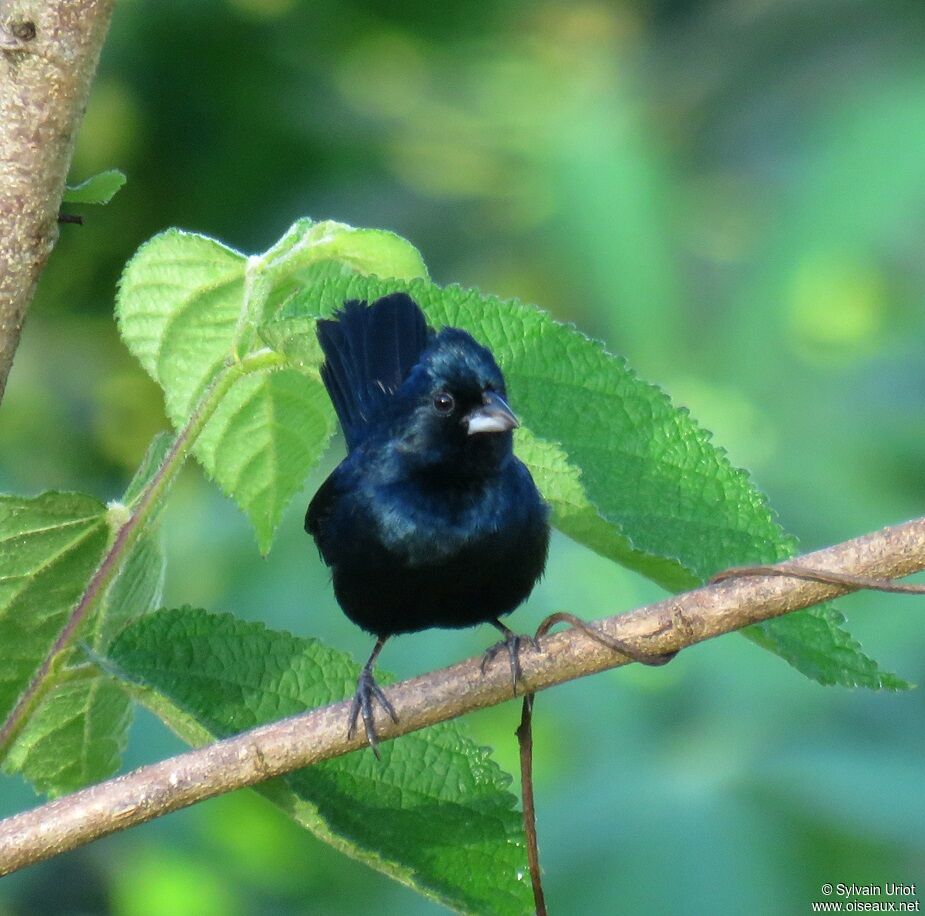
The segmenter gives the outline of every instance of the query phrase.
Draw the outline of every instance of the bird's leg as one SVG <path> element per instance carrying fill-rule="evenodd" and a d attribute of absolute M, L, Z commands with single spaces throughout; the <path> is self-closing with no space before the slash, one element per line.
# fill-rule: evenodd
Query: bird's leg
<path fill-rule="evenodd" d="M 535 650 L 539 651 L 538 641 L 529 635 L 520 635 L 515 633 L 497 618 L 490 621 L 504 636 L 502 640 L 488 648 L 483 655 L 481 667 L 483 675 L 499 652 L 506 649 L 508 654 L 511 669 L 513 693 L 516 697 L 517 689 L 517 682 L 522 678 L 522 672 L 519 660 L 519 651 L 522 643 L 529 642 Z"/>
<path fill-rule="evenodd" d="M 378 737 L 375 729 L 373 711 L 373 700 L 377 701 L 389 715 L 393 722 L 398 723 L 398 717 L 392 705 L 373 677 L 372 670 L 375 660 L 386 642 L 386 637 L 379 637 L 367 662 L 360 674 L 351 708 L 348 732 L 348 738 L 352 739 L 356 735 L 359 716 L 362 715 L 367 740 L 376 757 L 380 758 Z"/>

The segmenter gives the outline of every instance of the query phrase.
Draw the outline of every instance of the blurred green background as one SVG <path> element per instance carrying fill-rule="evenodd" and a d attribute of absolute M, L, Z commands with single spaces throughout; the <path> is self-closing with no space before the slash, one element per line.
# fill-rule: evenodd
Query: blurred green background
<path fill-rule="evenodd" d="M 111 316 L 120 267 L 142 241 L 168 225 L 202 231 L 248 252 L 265 249 L 301 214 L 393 229 L 420 247 L 437 282 L 459 282 L 532 301 L 598 337 L 691 410 L 754 478 L 807 549 L 925 512 L 925 259 L 925 6 L 914 0 L 535 2 L 376 3 L 284 0 L 121 0 L 75 155 L 73 179 L 118 165 L 130 181 L 109 207 L 87 211 L 85 227 L 65 226 L 29 319 L 0 416 L 0 488 L 21 493 L 64 487 L 116 498 L 163 419 L 159 392 L 121 345 Z M 555 913 L 804 913 L 824 882 L 925 882 L 925 700 L 921 690 L 895 696 L 821 688 L 735 635 L 689 650 L 665 669 L 630 668 L 559 688 L 538 699 L 536 753 L 539 825 L 549 901 Z M 438 912 L 440 908 L 329 850 L 256 796 L 238 793 L 112 838 L 0 881 L 1 915 L 111 913 L 120 916 Z M 243 516 L 190 466 L 174 490 L 165 520 L 170 556 L 166 598 L 240 615 L 325 640 L 364 659 L 370 641 L 341 615 L 301 521 L 304 505 L 342 447 L 339 443 L 285 518 L 275 549 L 262 561 Z M 512 620 L 525 631 L 554 609 L 599 617 L 659 597 L 661 590 L 559 537 L 543 584 Z M 912 598 L 866 594 L 841 602 L 855 634 L 884 665 L 912 681 L 925 681 L 925 609 Z M 389 643 L 383 667 L 405 676 L 481 651 L 494 637 L 483 631 L 424 633 Z M 470 717 L 471 730 L 513 772 L 518 704 Z M 125 765 L 158 760 L 182 747 L 151 715 L 138 715 Z M 0 779 L 0 815 L 37 801 L 24 782 Z"/>

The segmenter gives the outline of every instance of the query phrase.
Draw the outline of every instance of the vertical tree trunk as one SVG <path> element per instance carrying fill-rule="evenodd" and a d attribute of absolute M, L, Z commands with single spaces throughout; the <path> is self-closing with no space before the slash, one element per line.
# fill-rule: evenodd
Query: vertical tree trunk
<path fill-rule="evenodd" d="M 41 272 L 57 238 L 57 217 L 76 136 L 111 16 L 113 0 L 0 0 L 0 400 L 4 391 L 27 310 Z"/>

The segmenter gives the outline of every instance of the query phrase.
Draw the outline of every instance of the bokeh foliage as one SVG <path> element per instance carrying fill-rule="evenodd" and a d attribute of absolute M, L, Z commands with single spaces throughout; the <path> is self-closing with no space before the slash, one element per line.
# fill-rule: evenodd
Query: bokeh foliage
<path fill-rule="evenodd" d="M 392 228 L 424 249 L 433 276 L 531 300 L 603 339 L 682 403 L 759 479 L 785 524 L 809 548 L 922 512 L 923 202 L 925 196 L 923 11 L 909 2 L 701 3 L 393 5 L 273 0 L 119 5 L 80 144 L 73 181 L 116 164 L 130 176 L 124 190 L 84 228 L 68 227 L 42 283 L 0 416 L 0 475 L 5 492 L 34 492 L 49 486 L 118 496 L 154 431 L 164 426 L 158 391 L 119 346 L 111 320 L 115 278 L 136 245 L 169 224 L 202 230 L 244 250 L 262 250 L 300 213 Z M 918 693 L 871 696 L 816 688 L 739 640 L 720 640 L 659 671 L 628 671 L 559 690 L 538 705 L 538 791 L 550 898 L 560 911 L 588 911 L 605 901 L 658 912 L 799 911 L 829 880 L 921 880 L 925 841 L 920 759 L 925 746 L 925 707 Z M 2 882 L 0 904 L 14 911 L 160 913 L 213 912 L 428 911 L 415 897 L 339 861 L 272 812 L 242 797 L 211 804 Z M 293 509 L 268 560 L 259 562 L 240 514 L 189 471 L 169 511 L 171 571 L 166 600 L 229 609 L 364 654 L 366 641 L 341 618 Z M 657 592 L 565 541 L 557 541 L 546 582 L 516 620 L 524 628 L 559 607 L 590 615 L 632 606 Z M 921 682 L 925 624 L 913 602 L 864 595 L 846 603 L 855 633 L 887 666 Z M 408 674 L 483 648 L 486 635 L 434 633 L 397 642 L 389 667 Z M 477 716 L 473 724 L 513 767 L 513 707 Z M 150 720 L 135 729 L 128 759 L 137 764 L 179 746 Z M 27 805 L 27 790 L 3 786 L 3 811 Z"/>

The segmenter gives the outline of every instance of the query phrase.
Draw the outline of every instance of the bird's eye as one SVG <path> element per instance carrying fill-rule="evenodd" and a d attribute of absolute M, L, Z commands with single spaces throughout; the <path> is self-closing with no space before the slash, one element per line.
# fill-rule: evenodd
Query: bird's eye
<path fill-rule="evenodd" d="M 455 406 L 455 401 L 452 395 L 445 391 L 440 391 L 434 396 L 433 403 L 435 410 L 442 415 L 447 415 L 451 413 Z"/>

